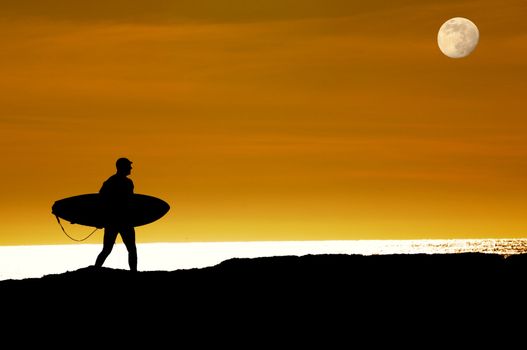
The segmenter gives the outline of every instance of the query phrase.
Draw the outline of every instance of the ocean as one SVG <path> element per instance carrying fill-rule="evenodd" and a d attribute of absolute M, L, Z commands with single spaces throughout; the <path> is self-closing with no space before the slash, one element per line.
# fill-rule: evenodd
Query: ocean
<path fill-rule="evenodd" d="M 292 255 L 299 256 L 311 254 L 351 254 L 368 255 L 391 254 L 445 254 L 471 252 L 498 254 L 505 256 L 527 253 L 527 239 L 468 239 L 428 240 L 338 240 L 316 241 L 268 241 L 246 242 L 196 242 L 174 243 L 142 243 L 137 245 L 138 253 L 138 271 L 152 271 L 156 270 L 169 271 L 181 269 L 201 268 L 215 265 L 230 258 L 248 258 Z M 58 274 L 92 265 L 102 246 L 101 244 L 70 244 L 64 245 L 16 246 L 0 246 L 0 280 L 13 279 L 37 278 L 50 274 Z M 118 269 L 128 269 L 126 249 L 123 244 L 117 244 L 103 266 Z"/>

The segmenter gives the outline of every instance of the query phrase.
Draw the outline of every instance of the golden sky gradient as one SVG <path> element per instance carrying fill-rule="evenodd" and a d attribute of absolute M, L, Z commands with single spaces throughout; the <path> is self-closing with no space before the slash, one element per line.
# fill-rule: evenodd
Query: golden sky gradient
<path fill-rule="evenodd" d="M 136 192 L 158 196 L 171 204 L 171 211 L 160 221 L 137 229 L 139 242 L 176 241 L 456 238 L 527 237 L 527 116 L 524 102 L 527 91 L 527 4 L 524 0 L 390 1 L 319 0 L 215 1 L 83 1 L 2 1 L 0 16 L 0 157 L 3 166 L 0 175 L 0 245 L 69 243 L 51 214 L 51 205 L 59 198 L 98 191 L 103 181 L 114 172 L 114 160 L 125 155 L 134 162 L 133 176 Z M 474 53 L 465 59 L 449 59 L 437 49 L 437 31 L 443 22 L 456 16 L 467 17 L 477 24 L 482 38 Z M 91 231 L 88 227 L 65 225 L 70 233 L 80 238 Z M 103 234 L 96 234 L 86 242 L 101 243 Z"/>

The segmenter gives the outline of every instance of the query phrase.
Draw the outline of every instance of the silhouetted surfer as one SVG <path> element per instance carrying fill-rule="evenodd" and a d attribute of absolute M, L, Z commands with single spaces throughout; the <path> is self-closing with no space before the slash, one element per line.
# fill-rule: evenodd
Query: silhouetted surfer
<path fill-rule="evenodd" d="M 126 176 L 131 175 L 132 162 L 126 158 L 119 158 L 116 162 L 117 172 L 104 182 L 99 192 L 103 197 L 108 209 L 108 223 L 105 227 L 103 248 L 96 260 L 95 267 L 101 267 L 112 250 L 118 234 L 120 234 L 125 245 L 128 251 L 128 260 L 131 271 L 137 271 L 137 253 L 135 241 L 135 231 L 133 226 L 126 222 L 126 217 L 127 207 L 133 194 L 134 188 L 133 181 Z"/>

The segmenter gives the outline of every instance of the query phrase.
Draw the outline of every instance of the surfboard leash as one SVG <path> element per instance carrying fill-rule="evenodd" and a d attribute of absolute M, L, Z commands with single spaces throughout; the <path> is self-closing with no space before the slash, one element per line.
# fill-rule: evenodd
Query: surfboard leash
<path fill-rule="evenodd" d="M 67 233 L 62 224 L 59 217 L 56 215 L 57 222 L 58 222 L 62 230 L 68 238 L 69 238 L 74 241 L 80 242 L 84 241 L 94 234 L 100 228 L 95 228 L 89 235 L 84 238 L 80 239 L 76 239 L 72 237 Z"/>

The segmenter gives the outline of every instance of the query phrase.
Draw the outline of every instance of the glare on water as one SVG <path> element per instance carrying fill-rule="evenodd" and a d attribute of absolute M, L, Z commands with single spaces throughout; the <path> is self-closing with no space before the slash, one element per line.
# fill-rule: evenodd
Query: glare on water
<path fill-rule="evenodd" d="M 506 256 L 517 254 L 527 253 L 527 239 L 454 239 L 450 240 L 354 240 L 332 241 L 275 241 L 241 242 L 149 243 L 138 244 L 139 271 L 164 270 L 169 271 L 181 269 L 200 268 L 214 265 L 231 258 L 248 258 L 291 255 L 300 256 L 310 254 L 347 254 L 370 255 L 395 254 L 445 254 L 471 252 L 490 253 Z M 30 278 L 71 271 L 92 265 L 101 248 L 100 244 L 70 244 L 72 245 L 39 246 L 8 246 L 0 247 L 0 280 Z M 121 244 L 117 244 L 105 263 L 104 267 L 128 269 L 126 248 Z"/>

